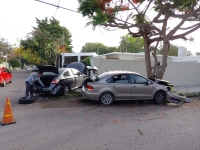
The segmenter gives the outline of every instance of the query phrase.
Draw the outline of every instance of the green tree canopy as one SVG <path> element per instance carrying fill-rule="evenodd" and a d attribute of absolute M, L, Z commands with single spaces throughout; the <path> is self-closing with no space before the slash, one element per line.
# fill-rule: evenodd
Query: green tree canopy
<path fill-rule="evenodd" d="M 117 51 L 117 47 L 110 47 L 103 45 L 105 44 L 99 43 L 86 43 L 82 48 L 81 52 L 95 52 L 99 55 L 100 55 L 113 52 L 116 51 Z"/>
<path fill-rule="evenodd" d="M 8 61 L 10 65 L 13 69 L 17 68 L 21 66 L 20 62 L 17 58 L 13 58 Z"/>
<path fill-rule="evenodd" d="M 37 27 L 33 27 L 33 31 L 29 33 L 26 40 L 22 40 L 21 42 L 21 46 L 22 46 L 24 50 L 28 51 L 28 50 L 33 54 L 41 58 L 39 64 L 45 63 L 52 64 L 56 66 L 57 64 L 58 55 L 62 52 L 72 52 L 72 48 L 71 41 L 72 43 L 71 37 L 71 33 L 64 27 L 60 26 L 60 25 L 59 21 L 52 17 L 51 19 L 46 18 L 42 20 L 40 20 L 36 18 Z"/>
<path fill-rule="evenodd" d="M 11 57 L 9 56 L 12 55 L 13 49 L 12 45 L 10 45 L 10 43 L 4 39 L 5 38 L 0 37 L 0 63 L 1 63 L 6 60 L 6 56 L 7 58 Z"/>
<path fill-rule="evenodd" d="M 158 78 L 163 78 L 167 65 L 167 58 L 170 46 L 170 40 L 182 39 L 186 40 L 188 39 L 186 36 L 200 28 L 200 0 L 79 0 L 79 6 L 78 10 L 81 12 L 84 17 L 87 16 L 90 21 L 85 25 L 92 25 L 94 29 L 98 26 L 101 26 L 108 30 L 115 29 L 123 29 L 127 30 L 128 34 L 134 37 L 142 37 L 144 40 L 144 45 L 143 45 L 145 54 L 146 68 L 147 76 L 152 77 L 154 76 L 153 72 L 155 71 L 157 64 L 157 47 L 159 42 L 163 42 L 163 56 L 160 69 L 158 72 Z M 152 53 L 155 60 L 153 66 L 150 58 Z M 155 48 L 151 49 L 152 46 L 155 46 Z M 154 68 L 152 71 L 152 67 Z M 171 22 L 174 21 L 174 23 Z"/>
<path fill-rule="evenodd" d="M 168 55 L 171 56 L 178 56 L 178 51 L 179 47 L 172 44 L 171 43 Z M 161 46 L 159 50 L 158 49 L 158 54 L 164 55 L 163 54 L 163 49 Z"/>
<path fill-rule="evenodd" d="M 122 36 L 121 39 L 120 44 L 118 50 L 121 52 L 126 52 L 133 53 L 144 52 L 143 43 L 144 43 L 142 38 L 135 38 L 129 35 L 124 35 L 126 36 Z"/>

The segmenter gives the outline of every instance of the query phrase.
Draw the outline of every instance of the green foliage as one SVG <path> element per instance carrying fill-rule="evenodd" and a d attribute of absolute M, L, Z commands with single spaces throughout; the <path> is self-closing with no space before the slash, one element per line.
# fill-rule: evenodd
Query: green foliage
<path fill-rule="evenodd" d="M 146 14 L 140 13 L 137 14 L 132 16 L 134 17 L 132 17 L 133 19 L 136 23 L 137 24 L 150 24 L 150 20 L 149 22 L 147 18 L 145 15 Z"/>
<path fill-rule="evenodd" d="M 27 38 L 26 40 L 22 40 L 20 44 L 23 48 L 23 49 L 27 51 L 30 50 L 32 54 L 36 56 L 41 58 L 39 63 L 42 64 L 46 63 L 54 65 L 56 65 L 57 59 L 58 59 L 58 55 L 62 52 L 72 52 L 72 48 L 71 43 L 72 41 L 70 32 L 64 27 L 60 26 L 60 25 L 59 21 L 52 17 L 51 19 L 46 18 L 42 20 L 40 20 L 36 18 L 37 27 L 34 27 L 33 30 Z M 65 47 L 63 48 L 65 49 L 60 49 L 61 46 Z"/>
<path fill-rule="evenodd" d="M 136 53 L 140 52 L 144 52 L 144 50 L 143 46 L 144 40 L 141 38 L 134 38 L 129 35 L 124 35 L 126 36 L 122 36 L 121 39 L 120 44 L 118 50 L 118 51 L 123 52 Z"/>
<path fill-rule="evenodd" d="M 193 97 L 200 96 L 200 92 L 172 92 L 175 94 L 182 96 L 189 97 Z"/>
<path fill-rule="evenodd" d="M 113 52 L 116 51 L 117 51 L 117 47 L 108 47 L 101 43 L 86 43 L 82 48 L 81 52 L 95 52 L 99 55 L 100 55 Z"/>
<path fill-rule="evenodd" d="M 179 47 L 172 44 L 171 43 L 170 48 L 168 54 L 170 56 L 178 56 L 178 51 Z M 163 49 L 161 46 L 159 50 L 158 49 L 158 54 L 159 54 L 163 55 Z"/>
<path fill-rule="evenodd" d="M 152 76 L 152 67 L 149 50 L 153 46 L 162 41 L 163 45 L 163 52 L 161 51 L 163 58 L 162 63 L 167 64 L 167 59 L 163 59 L 169 55 L 176 56 L 178 50 L 171 47 L 169 51 L 170 44 L 170 40 L 183 39 L 185 40 L 187 35 L 199 29 L 199 24 L 194 22 L 200 22 L 199 13 L 200 13 L 199 4 L 199 0 L 79 0 L 79 12 L 88 17 L 89 21 L 88 25 L 92 24 L 94 29 L 97 25 L 104 27 L 109 30 L 116 29 L 122 29 L 127 30 L 128 34 L 136 38 L 141 37 L 144 39 L 143 46 L 145 52 L 146 70 L 148 77 Z M 128 47 L 131 45 L 129 41 L 125 40 L 120 46 L 120 50 L 129 52 L 129 49 L 135 49 Z M 159 78 L 163 78 L 167 65 L 163 65 L 162 65 L 158 75 Z M 172 24 L 173 19 L 176 23 Z M 190 25 L 184 25 L 190 22 Z M 151 11 L 155 11 L 152 14 Z"/>
<path fill-rule="evenodd" d="M 90 57 L 87 57 L 81 61 L 83 63 L 88 66 L 91 66 L 90 59 Z"/>
<path fill-rule="evenodd" d="M 20 62 L 17 58 L 13 58 L 9 60 L 8 61 L 10 65 L 13 69 L 18 68 L 22 65 L 21 64 Z"/>
<path fill-rule="evenodd" d="M 60 100 L 73 98 L 85 99 L 84 98 L 81 92 L 73 91 L 70 92 L 70 93 L 65 96 L 62 96 L 58 97 L 58 96 L 50 98 L 53 100 L 57 100 L 55 101 Z"/>

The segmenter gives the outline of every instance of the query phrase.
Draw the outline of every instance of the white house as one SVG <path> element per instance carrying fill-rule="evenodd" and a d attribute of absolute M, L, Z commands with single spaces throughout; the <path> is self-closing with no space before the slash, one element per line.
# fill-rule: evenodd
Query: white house
<path fill-rule="evenodd" d="M 61 65 L 57 67 L 62 68 L 64 67 L 68 64 L 72 62 L 79 62 L 87 57 L 92 57 L 99 56 L 95 53 L 97 52 L 91 52 L 89 53 L 61 53 L 61 60 L 57 61 L 59 62 L 57 63 Z"/>

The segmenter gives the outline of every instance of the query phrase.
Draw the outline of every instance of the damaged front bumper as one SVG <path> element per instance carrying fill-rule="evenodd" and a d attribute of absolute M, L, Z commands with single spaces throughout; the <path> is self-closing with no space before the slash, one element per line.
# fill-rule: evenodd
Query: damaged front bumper
<path fill-rule="evenodd" d="M 171 92 L 167 92 L 167 95 L 166 100 L 170 103 L 174 103 L 178 105 L 176 106 L 179 106 L 183 104 L 185 102 L 189 102 L 187 103 L 191 102 L 190 99 L 184 96 L 181 96 L 177 94 Z"/>

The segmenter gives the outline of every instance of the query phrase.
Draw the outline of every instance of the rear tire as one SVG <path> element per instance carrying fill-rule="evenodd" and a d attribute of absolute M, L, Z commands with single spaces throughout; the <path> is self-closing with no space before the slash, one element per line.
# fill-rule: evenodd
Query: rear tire
<path fill-rule="evenodd" d="M 70 92 L 70 90 L 69 86 L 66 86 L 63 91 L 63 95 L 65 96 L 69 94 L 68 93 Z"/>
<path fill-rule="evenodd" d="M 21 97 L 18 101 L 19 104 L 31 104 L 35 102 L 35 99 L 34 98 L 30 99 L 26 99 L 25 97 Z"/>
<path fill-rule="evenodd" d="M 9 83 L 12 83 L 12 79 L 10 79 Z"/>
<path fill-rule="evenodd" d="M 165 92 L 161 91 L 158 91 L 154 96 L 154 100 L 153 98 L 154 103 L 159 104 L 163 104 L 164 103 L 166 99 L 166 95 Z"/>
<path fill-rule="evenodd" d="M 4 79 L 2 86 L 3 87 L 5 87 L 6 83 L 6 81 Z"/>
<path fill-rule="evenodd" d="M 107 92 L 103 93 L 100 97 L 100 103 L 104 105 L 110 105 L 114 102 L 114 98 L 113 94 L 109 92 Z"/>

